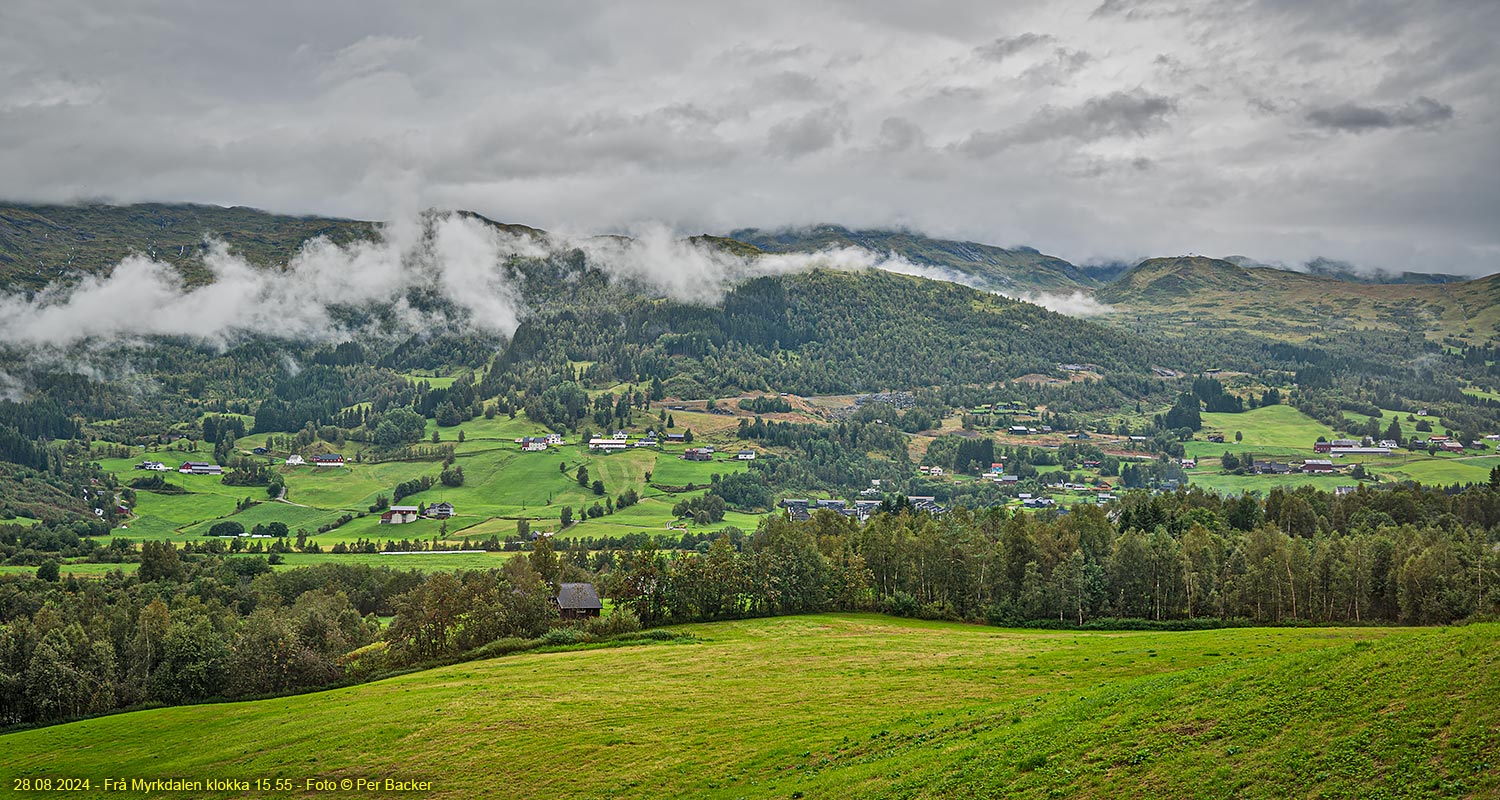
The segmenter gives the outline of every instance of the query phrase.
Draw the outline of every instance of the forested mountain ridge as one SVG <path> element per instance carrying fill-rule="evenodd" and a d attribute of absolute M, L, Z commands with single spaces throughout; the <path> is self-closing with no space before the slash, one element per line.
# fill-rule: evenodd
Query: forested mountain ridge
<path fill-rule="evenodd" d="M 0 204 L 0 288 L 40 289 L 50 283 L 70 281 L 83 274 L 107 274 L 118 261 L 135 252 L 175 265 L 189 281 L 208 277 L 202 264 L 206 235 L 221 239 L 256 265 L 284 265 L 305 241 L 321 235 L 340 243 L 373 235 L 372 223 L 327 217 L 279 215 L 250 208 L 151 203 L 121 206 L 98 204 L 56 205 Z"/>
<path fill-rule="evenodd" d="M 822 225 L 805 228 L 773 230 L 742 229 L 729 232 L 730 238 L 748 243 L 768 252 L 809 252 L 840 247 L 859 247 L 879 253 L 894 253 L 921 267 L 948 272 L 980 288 L 1003 291 L 1068 291 L 1093 287 L 1099 283 L 1084 270 L 1063 259 L 1041 253 L 1031 248 L 1005 248 L 980 243 L 933 238 L 915 232 L 896 230 L 852 230 L 836 225 Z"/>

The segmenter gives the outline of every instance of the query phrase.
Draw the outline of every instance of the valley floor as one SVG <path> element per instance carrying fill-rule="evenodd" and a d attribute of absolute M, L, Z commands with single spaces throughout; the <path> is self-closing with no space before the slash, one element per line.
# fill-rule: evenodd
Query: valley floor
<path fill-rule="evenodd" d="M 685 626 L 697 642 L 521 655 L 415 673 L 361 686 L 273 700 L 149 710 L 0 736 L 0 779 L 11 788 L 19 778 L 90 778 L 97 792 L 105 778 L 291 780 L 293 789 L 232 796 L 309 796 L 306 778 L 430 780 L 414 797 L 1138 797 L 1478 797 L 1500 793 L 1499 623 L 1437 629 L 1355 628 L 1236 629 L 1185 633 L 1019 631 L 841 613 Z"/>

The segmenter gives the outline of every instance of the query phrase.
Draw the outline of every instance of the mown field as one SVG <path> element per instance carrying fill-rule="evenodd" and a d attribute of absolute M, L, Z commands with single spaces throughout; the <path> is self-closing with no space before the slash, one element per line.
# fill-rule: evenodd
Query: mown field
<path fill-rule="evenodd" d="M 19 777 L 270 778 L 395 778 L 433 781 L 430 797 L 1057 797 L 1483 797 L 1500 792 L 1499 624 L 1439 629 L 1247 629 L 1181 633 L 1015 631 L 846 613 L 686 626 L 698 642 L 516 656 L 437 669 L 350 688 L 272 700 L 143 711 L 0 736 L 0 778 L 7 787 Z M 300 788 L 278 796 L 310 796 Z"/>

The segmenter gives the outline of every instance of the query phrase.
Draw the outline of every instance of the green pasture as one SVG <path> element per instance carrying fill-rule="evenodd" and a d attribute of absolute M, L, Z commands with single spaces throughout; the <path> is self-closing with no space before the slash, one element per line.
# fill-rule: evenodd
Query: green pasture
<path fill-rule="evenodd" d="M 521 655 L 445 667 L 337 690 L 258 701 L 147 710 L 5 735 L 0 777 L 8 787 L 18 778 L 285 778 L 295 787 L 256 796 L 309 796 L 306 778 L 430 780 L 422 797 L 800 798 L 1153 797 L 1488 797 L 1500 792 L 1496 730 L 1500 728 L 1500 624 L 1436 629 L 1344 628 L 1235 629 L 1187 633 L 1018 631 L 843 613 L 685 626 L 697 641 Z"/>

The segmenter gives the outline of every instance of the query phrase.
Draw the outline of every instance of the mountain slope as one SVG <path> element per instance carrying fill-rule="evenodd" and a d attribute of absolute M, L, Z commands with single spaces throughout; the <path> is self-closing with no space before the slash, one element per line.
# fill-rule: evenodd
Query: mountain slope
<path fill-rule="evenodd" d="M 1132 318 L 1158 322 L 1182 331 L 1212 327 L 1244 330 L 1278 338 L 1298 340 L 1317 335 L 1358 328 L 1421 332 L 1434 339 L 1449 336 L 1475 343 L 1489 342 L 1500 328 L 1500 275 L 1454 283 L 1402 284 L 1359 283 L 1337 278 L 1266 267 L 1244 267 L 1225 260 L 1195 256 L 1147 259 L 1095 293 L 1097 298 Z"/>
<path fill-rule="evenodd" d="M 1005 291 L 1068 291 L 1095 286 L 1097 282 L 1083 270 L 1067 261 L 1027 248 L 1008 249 L 979 243 L 930 238 L 914 232 L 882 230 L 851 230 L 837 225 L 823 225 L 809 228 L 776 230 L 744 229 L 732 231 L 729 237 L 753 245 L 767 252 L 809 252 L 831 248 L 856 246 L 880 253 L 895 253 L 919 266 L 954 273 L 954 277 L 980 288 Z"/>

